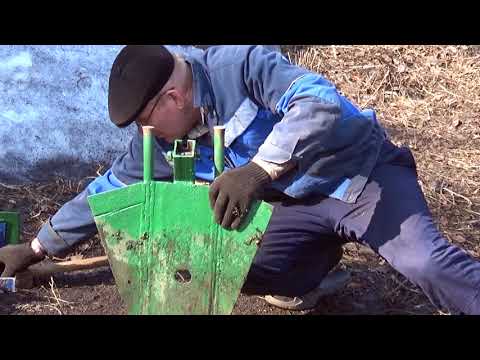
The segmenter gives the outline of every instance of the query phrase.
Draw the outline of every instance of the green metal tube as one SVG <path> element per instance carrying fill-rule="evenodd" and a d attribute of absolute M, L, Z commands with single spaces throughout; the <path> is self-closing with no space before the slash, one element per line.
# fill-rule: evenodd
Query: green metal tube
<path fill-rule="evenodd" d="M 179 182 L 195 183 L 195 160 L 196 144 L 195 140 L 187 140 L 186 145 L 183 140 L 175 140 L 173 154 L 173 161 L 174 183 Z"/>
<path fill-rule="evenodd" d="M 214 157 L 215 173 L 215 177 L 219 176 L 224 170 L 224 155 L 225 133 L 225 126 L 214 126 Z"/>
<path fill-rule="evenodd" d="M 144 172 L 144 183 L 148 183 L 152 181 L 153 175 L 153 136 L 152 132 L 153 126 L 142 126 L 143 134 L 143 156 L 144 164 L 143 162 Z"/>

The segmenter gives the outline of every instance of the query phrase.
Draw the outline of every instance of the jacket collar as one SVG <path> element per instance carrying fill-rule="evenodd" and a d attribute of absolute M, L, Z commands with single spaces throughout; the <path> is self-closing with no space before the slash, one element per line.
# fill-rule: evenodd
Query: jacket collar
<path fill-rule="evenodd" d="M 191 55 L 185 57 L 185 61 L 191 65 L 193 77 L 193 99 L 195 107 L 203 107 L 209 109 L 209 110 L 214 108 L 215 104 L 213 93 L 210 80 L 204 66 L 200 60 Z"/>

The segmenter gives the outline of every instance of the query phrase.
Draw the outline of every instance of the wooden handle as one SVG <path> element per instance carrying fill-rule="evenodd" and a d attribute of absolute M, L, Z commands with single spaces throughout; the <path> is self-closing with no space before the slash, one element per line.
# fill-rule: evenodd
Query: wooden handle
<path fill-rule="evenodd" d="M 58 263 L 54 263 L 59 270 L 64 272 L 80 270 L 91 269 L 95 268 L 109 265 L 108 258 L 107 256 L 99 256 L 101 257 L 96 257 L 84 259 L 77 259 Z"/>
<path fill-rule="evenodd" d="M 98 257 L 83 259 L 76 259 L 68 261 L 55 263 L 54 261 L 46 260 L 40 263 L 32 265 L 27 269 L 35 275 L 42 275 L 40 276 L 50 275 L 55 273 L 76 271 L 79 270 L 87 270 L 109 265 L 107 256 Z"/>

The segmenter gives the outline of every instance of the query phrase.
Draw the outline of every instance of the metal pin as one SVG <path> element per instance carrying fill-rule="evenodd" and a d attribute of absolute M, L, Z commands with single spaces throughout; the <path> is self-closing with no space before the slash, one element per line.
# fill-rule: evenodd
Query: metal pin
<path fill-rule="evenodd" d="M 147 183 L 151 181 L 153 177 L 154 166 L 153 161 L 153 134 L 151 130 L 155 128 L 151 126 L 142 126 L 143 134 L 143 138 L 144 158 L 143 156 L 144 164 L 144 182 Z"/>
<path fill-rule="evenodd" d="M 214 126 L 214 157 L 215 173 L 215 177 L 219 176 L 224 170 L 224 161 L 225 161 L 224 157 L 225 135 L 225 126 Z"/>

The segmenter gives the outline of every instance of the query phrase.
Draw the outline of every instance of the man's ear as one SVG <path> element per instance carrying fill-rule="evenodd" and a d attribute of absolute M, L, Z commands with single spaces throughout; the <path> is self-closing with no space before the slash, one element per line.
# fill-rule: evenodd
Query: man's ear
<path fill-rule="evenodd" d="M 185 105 L 185 100 L 183 96 L 181 95 L 177 89 L 172 89 L 167 91 L 166 95 L 172 99 L 175 103 L 177 108 L 179 109 L 183 109 Z"/>

